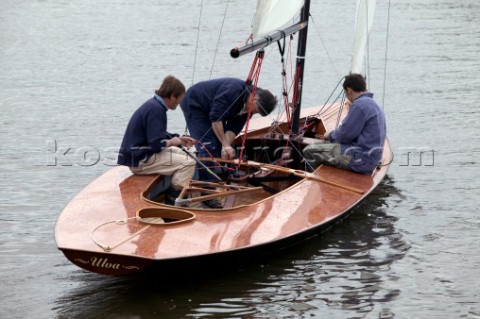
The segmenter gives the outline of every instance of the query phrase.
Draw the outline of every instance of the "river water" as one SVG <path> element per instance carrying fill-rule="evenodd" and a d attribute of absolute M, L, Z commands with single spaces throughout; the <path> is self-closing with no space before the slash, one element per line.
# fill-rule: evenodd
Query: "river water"
<path fill-rule="evenodd" d="M 479 35 L 480 1 L 428 0 L 379 1 L 370 46 L 368 78 L 371 90 L 386 109 L 389 136 L 395 156 L 387 178 L 349 218 L 325 234 L 278 253 L 235 268 L 213 273 L 206 270 L 191 277 L 185 274 L 147 274 L 126 278 L 108 277 L 86 272 L 69 263 L 56 247 L 53 234 L 56 218 L 71 198 L 96 177 L 111 168 L 130 114 L 150 96 L 166 74 L 175 74 L 188 86 L 197 81 L 226 75 L 246 78 L 253 56 L 232 60 L 227 52 L 246 38 L 255 4 L 242 0 L 220 1 L 32 0 L 2 0 L 0 14 L 0 195 L 0 279 L 0 318 L 480 318 L 480 224 L 478 206 L 480 195 L 480 111 L 476 104 L 480 89 Z M 349 67 L 355 6 L 352 1 L 313 0 L 303 102 L 305 106 L 322 104 Z M 279 51 L 273 46 L 268 50 L 259 85 L 281 94 Z M 168 130 L 182 133 L 185 127 L 180 110 L 170 114 Z"/>

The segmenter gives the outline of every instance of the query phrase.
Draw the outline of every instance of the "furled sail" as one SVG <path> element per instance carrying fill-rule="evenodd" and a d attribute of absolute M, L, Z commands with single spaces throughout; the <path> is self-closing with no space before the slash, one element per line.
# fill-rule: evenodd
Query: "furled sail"
<path fill-rule="evenodd" d="M 353 73 L 361 73 L 365 52 L 366 47 L 370 30 L 373 24 L 373 20 L 374 16 L 376 0 L 357 0 L 357 14 L 355 34 L 354 44 L 351 67 L 350 70 Z"/>
<path fill-rule="evenodd" d="M 295 16 L 297 16 L 304 4 L 304 0 L 258 0 L 254 19 L 252 27 L 252 33 L 254 37 L 262 36 L 278 30 L 292 22 Z"/>

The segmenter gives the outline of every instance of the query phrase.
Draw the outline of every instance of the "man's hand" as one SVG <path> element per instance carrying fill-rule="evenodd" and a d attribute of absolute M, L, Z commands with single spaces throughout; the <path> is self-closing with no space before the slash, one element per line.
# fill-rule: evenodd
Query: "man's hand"
<path fill-rule="evenodd" d="M 196 140 L 190 137 L 186 136 L 181 136 L 183 137 L 174 137 L 169 140 L 168 141 L 167 147 L 172 146 L 178 146 L 182 145 L 187 147 L 188 148 L 189 148 L 196 144 Z"/>
<path fill-rule="evenodd" d="M 189 148 L 195 145 L 197 142 L 196 140 L 188 136 L 184 136 L 180 137 L 180 138 L 182 142 L 181 146 L 182 145 L 187 146 L 185 147 Z"/>
<path fill-rule="evenodd" d="M 167 147 L 173 146 L 177 146 L 182 145 L 182 141 L 180 137 L 174 137 L 168 140 L 167 141 Z"/>
<path fill-rule="evenodd" d="M 234 159 L 235 155 L 235 151 L 233 147 L 230 146 L 222 147 L 221 155 L 222 159 Z"/>

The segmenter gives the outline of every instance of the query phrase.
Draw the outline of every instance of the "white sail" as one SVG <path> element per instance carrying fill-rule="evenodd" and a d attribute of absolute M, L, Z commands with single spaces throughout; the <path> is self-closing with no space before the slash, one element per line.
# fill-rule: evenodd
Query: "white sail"
<path fill-rule="evenodd" d="M 373 24 L 376 0 L 357 0 L 357 16 L 355 34 L 354 44 L 351 67 L 349 72 L 356 73 L 361 73 L 365 52 L 366 47 L 370 30 Z"/>
<path fill-rule="evenodd" d="M 252 33 L 254 37 L 259 37 L 280 29 L 293 21 L 294 17 L 298 15 L 304 4 L 304 0 L 258 0 L 254 19 L 252 27 Z"/>

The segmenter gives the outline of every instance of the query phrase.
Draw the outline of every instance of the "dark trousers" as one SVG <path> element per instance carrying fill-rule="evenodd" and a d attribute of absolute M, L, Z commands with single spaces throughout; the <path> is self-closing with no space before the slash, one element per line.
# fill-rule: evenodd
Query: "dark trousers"
<path fill-rule="evenodd" d="M 212 156 L 215 157 L 221 157 L 221 143 L 217 138 L 212 128 L 210 119 L 209 119 L 208 115 L 194 108 L 191 108 L 185 118 L 188 129 L 191 137 L 201 142 L 196 145 L 197 152 L 197 157 L 204 157 L 208 158 Z M 203 168 L 197 164 L 197 170 L 198 174 L 195 174 L 195 179 L 205 181 L 213 180 L 215 178 Z M 218 164 L 207 161 L 203 163 L 208 167 L 214 167 Z M 184 111 L 184 115 L 188 112 Z"/>

